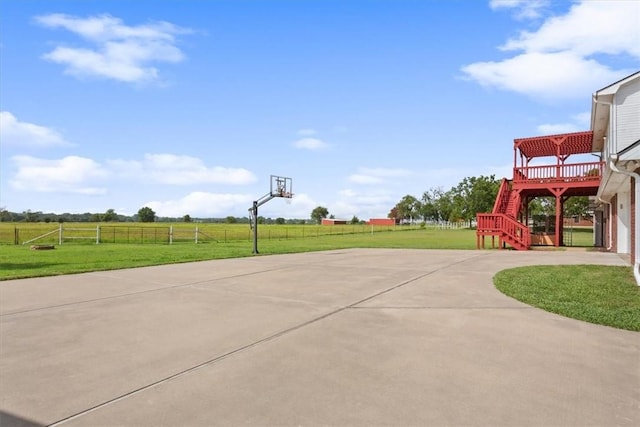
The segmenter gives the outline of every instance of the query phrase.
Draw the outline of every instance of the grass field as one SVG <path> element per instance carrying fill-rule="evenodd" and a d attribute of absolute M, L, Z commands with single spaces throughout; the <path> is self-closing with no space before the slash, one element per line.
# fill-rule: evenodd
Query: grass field
<path fill-rule="evenodd" d="M 589 227 L 565 227 L 564 232 L 565 244 L 568 246 L 586 247 L 593 246 L 593 228 Z"/>
<path fill-rule="evenodd" d="M 151 244 L 97 244 L 86 241 L 56 245 L 56 250 L 34 251 L 29 249 L 30 245 L 0 245 L 0 280 L 55 275 L 184 262 L 248 256 L 252 255 L 252 242 L 248 237 L 243 240 L 213 241 L 199 243 Z M 475 249 L 475 231 L 466 229 L 458 230 L 418 229 L 399 228 L 394 231 L 379 231 L 372 233 L 348 233 L 343 228 L 344 233 L 320 234 L 316 238 L 309 234 L 304 238 L 295 238 L 291 236 L 279 238 L 260 238 L 258 243 L 260 254 L 278 254 L 346 248 L 365 247 L 436 249 Z"/>
<path fill-rule="evenodd" d="M 196 245 L 193 225 L 172 227 L 162 224 L 118 224 L 109 228 L 101 226 L 100 244 L 96 244 L 96 224 L 78 226 L 68 225 L 68 229 L 83 227 L 82 231 L 70 230 L 62 245 L 58 244 L 59 233 L 54 233 L 58 224 L 39 224 L 28 232 L 35 236 L 53 231 L 49 236 L 34 243 L 56 245 L 54 250 L 38 251 L 30 250 L 30 245 L 0 244 L 0 280 L 57 275 L 216 259 L 252 256 L 252 239 L 247 225 L 211 224 L 199 226 L 199 239 Z M 640 330 L 640 290 L 635 286 L 630 267 L 580 266 L 545 267 L 528 267 L 500 272 L 495 279 L 496 287 L 506 294 L 529 304 L 569 317 L 631 330 Z M 474 230 L 409 227 L 374 228 L 358 225 L 353 226 L 265 225 L 259 228 L 259 250 L 262 255 L 291 253 L 351 248 L 475 249 L 476 237 Z M 573 245 L 591 246 L 592 235 L 589 230 L 578 230 L 572 237 Z M 17 225 L 0 224 L 0 233 L 10 237 L 18 229 Z M 23 224 L 21 234 L 26 234 Z M 87 234 L 79 236 L 73 232 Z"/>
<path fill-rule="evenodd" d="M 124 243 L 157 244 L 186 242 L 190 243 L 248 241 L 252 238 L 252 232 L 248 224 L 200 223 L 68 223 L 61 224 L 53 223 L 0 223 L 0 244 L 22 244 L 26 243 L 43 244 L 77 243 Z M 398 230 L 419 229 L 419 226 L 377 226 L 373 227 L 362 224 L 333 226 L 311 225 L 262 225 L 258 226 L 258 237 L 263 240 L 275 240 L 317 237 L 328 235 L 365 234 Z"/>
<path fill-rule="evenodd" d="M 248 256 L 252 255 L 252 235 L 248 224 L 136 223 L 68 223 L 64 224 L 42 223 L 0 223 L 0 254 L 0 280 L 84 272 L 203 260 Z M 306 225 L 259 225 L 259 249 L 262 254 L 274 254 L 361 247 L 411 248 L 422 249 L 475 249 L 476 241 L 475 231 L 468 229 L 442 229 L 431 226 L 389 226 L 373 227 L 359 224 L 336 226 Z M 572 243 L 587 246 L 591 244 L 592 235 L 591 230 L 577 230 L 573 232 Z M 30 244 L 56 245 L 56 249 L 48 251 L 29 251 Z"/>
<path fill-rule="evenodd" d="M 61 224 L 52 223 L 0 223 L 0 245 L 38 244 L 95 243 L 156 244 L 179 243 L 227 243 L 237 241 L 252 241 L 252 232 L 248 224 L 200 223 L 68 223 Z M 329 225 L 278 225 L 270 224 L 258 226 L 258 235 L 260 240 L 281 240 L 315 238 L 323 236 L 376 234 L 382 232 L 417 230 L 428 231 L 446 231 L 435 225 L 373 226 L 362 224 L 333 226 Z M 565 232 L 565 245 L 570 246 L 588 247 L 593 245 L 593 233 L 591 228 L 566 227 Z M 469 241 L 474 242 L 476 237 L 472 237 Z"/>
<path fill-rule="evenodd" d="M 495 285 L 501 292 L 527 304 L 564 316 L 589 322 L 640 332 L 640 289 L 636 284 L 629 267 L 586 265 L 570 266 L 540 266 L 522 267 L 501 271 L 494 278 Z"/>

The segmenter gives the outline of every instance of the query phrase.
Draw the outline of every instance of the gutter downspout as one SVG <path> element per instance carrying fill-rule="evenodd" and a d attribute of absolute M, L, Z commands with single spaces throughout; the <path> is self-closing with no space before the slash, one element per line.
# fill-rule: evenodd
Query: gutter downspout
<path fill-rule="evenodd" d="M 634 244 L 634 262 L 633 271 L 637 286 L 640 286 L 640 262 L 639 258 L 640 250 L 640 223 L 639 225 L 640 217 L 640 209 L 638 209 L 637 203 L 640 198 L 640 175 L 634 172 L 618 168 L 616 164 L 617 160 L 617 155 L 614 155 L 609 161 L 609 165 L 613 171 L 626 175 L 634 179 L 635 195 L 635 227 L 634 234 L 635 232 Z"/>
<path fill-rule="evenodd" d="M 612 240 L 611 236 L 612 232 L 612 208 L 611 203 L 602 199 L 601 197 L 597 196 L 597 200 L 602 203 L 606 204 L 609 208 L 609 212 L 607 217 L 607 221 L 609 230 L 608 234 L 609 238 L 608 245 L 606 249 L 609 252 L 612 248 Z"/>
<path fill-rule="evenodd" d="M 640 200 L 640 175 L 634 172 L 629 171 L 617 167 L 618 156 L 614 153 L 612 153 L 605 137 L 604 145 L 608 150 L 604 150 L 605 160 L 613 171 L 630 177 L 634 179 L 635 197 L 635 204 L 637 205 Z M 637 285 L 640 286 L 640 209 L 635 205 L 635 229 L 633 232 L 635 233 L 634 240 L 634 258 L 633 273 Z M 602 101 L 597 99 L 597 94 L 593 94 L 592 98 L 594 102 L 609 106 L 610 111 L 609 116 L 612 117 L 613 104 L 610 102 Z M 610 234 L 610 241 L 612 236 Z"/>

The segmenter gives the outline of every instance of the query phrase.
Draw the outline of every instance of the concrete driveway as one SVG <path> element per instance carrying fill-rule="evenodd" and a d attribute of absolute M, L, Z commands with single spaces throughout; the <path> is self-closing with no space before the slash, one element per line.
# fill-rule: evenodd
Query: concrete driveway
<path fill-rule="evenodd" d="M 224 425 L 288 426 L 457 425 L 499 426 L 554 425 L 578 426 L 640 425 L 640 334 L 564 318 L 527 306 L 505 296 L 493 288 L 492 277 L 497 271 L 515 266 L 539 264 L 625 264 L 614 254 L 590 252 L 439 251 L 431 250 L 358 249 L 246 258 L 0 282 L 0 426 L 68 425 L 195 426 Z"/>

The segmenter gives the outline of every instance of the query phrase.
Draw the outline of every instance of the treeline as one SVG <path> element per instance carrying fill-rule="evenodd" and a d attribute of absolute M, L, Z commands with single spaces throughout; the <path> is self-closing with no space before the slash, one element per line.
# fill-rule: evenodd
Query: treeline
<path fill-rule="evenodd" d="M 420 198 L 410 195 L 406 195 L 389 211 L 388 218 L 394 218 L 397 223 L 420 221 L 432 221 L 439 222 L 444 221 L 455 222 L 464 221 L 470 224 L 475 220 L 477 213 L 491 213 L 500 186 L 501 180 L 495 178 L 495 175 L 485 176 L 467 177 L 446 192 L 441 188 L 432 188 L 424 192 Z M 588 196 L 573 196 L 564 202 L 564 216 L 569 217 L 584 217 L 591 214 Z M 529 212 L 532 217 L 541 216 L 555 216 L 555 197 L 540 197 L 531 201 L 529 205 Z"/>
<path fill-rule="evenodd" d="M 87 222 L 157 222 L 172 223 L 183 222 L 206 223 L 231 223 L 249 224 L 249 218 L 229 216 L 222 218 L 192 218 L 188 215 L 181 217 L 161 217 L 157 216 L 151 211 L 151 220 L 148 216 L 148 211 L 141 210 L 138 214 L 129 216 L 117 214 L 112 208 L 103 213 L 65 213 L 59 214 L 36 211 L 12 212 L 0 207 L 0 222 L 44 223 Z M 272 218 L 259 216 L 257 221 L 261 224 L 304 224 L 308 221 L 296 219 Z"/>
<path fill-rule="evenodd" d="M 416 220 L 427 221 L 449 221 L 453 222 L 464 221 L 471 223 L 476 218 L 476 213 L 491 212 L 501 181 L 496 179 L 494 174 L 489 176 L 466 177 L 456 186 L 447 191 L 440 188 L 432 188 L 424 192 L 420 198 L 410 195 L 405 196 L 389 211 L 388 218 L 394 218 L 398 223 L 407 222 L 412 222 Z"/>
<path fill-rule="evenodd" d="M 432 188 L 423 192 L 420 198 L 410 195 L 405 195 L 390 211 L 386 217 L 395 219 L 398 224 L 417 221 L 452 222 L 466 221 L 470 224 L 475 220 L 477 213 L 486 213 L 492 211 L 500 184 L 500 180 L 495 178 L 495 175 L 485 176 L 467 177 L 447 191 L 440 188 Z M 52 222 L 56 223 L 71 222 L 168 222 L 241 223 L 249 224 L 250 218 L 229 216 L 222 218 L 193 218 L 189 215 L 178 217 L 159 217 L 150 207 L 142 207 L 137 214 L 129 216 L 117 214 L 112 208 L 103 213 L 59 214 L 28 211 L 17 213 L 0 208 L 0 222 Z M 269 218 L 258 216 L 258 224 L 294 224 L 319 223 L 330 214 L 326 207 L 319 206 L 312 211 L 310 220 L 301 219 Z M 588 197 L 571 197 L 564 204 L 564 216 L 587 216 L 590 212 Z M 544 216 L 555 215 L 555 199 L 551 197 L 539 197 L 529 204 L 529 214 Z M 354 224 L 362 222 L 355 215 L 350 222 Z"/>

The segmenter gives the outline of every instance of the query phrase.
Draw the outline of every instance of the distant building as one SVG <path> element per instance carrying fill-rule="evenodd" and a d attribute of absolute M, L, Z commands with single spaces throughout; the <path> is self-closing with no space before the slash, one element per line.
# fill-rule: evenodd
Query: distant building
<path fill-rule="evenodd" d="M 370 225 L 396 225 L 396 222 L 394 218 L 372 218 L 365 224 Z"/>
<path fill-rule="evenodd" d="M 346 220 L 339 219 L 323 218 L 321 224 L 324 225 L 346 225 L 348 221 Z"/>

